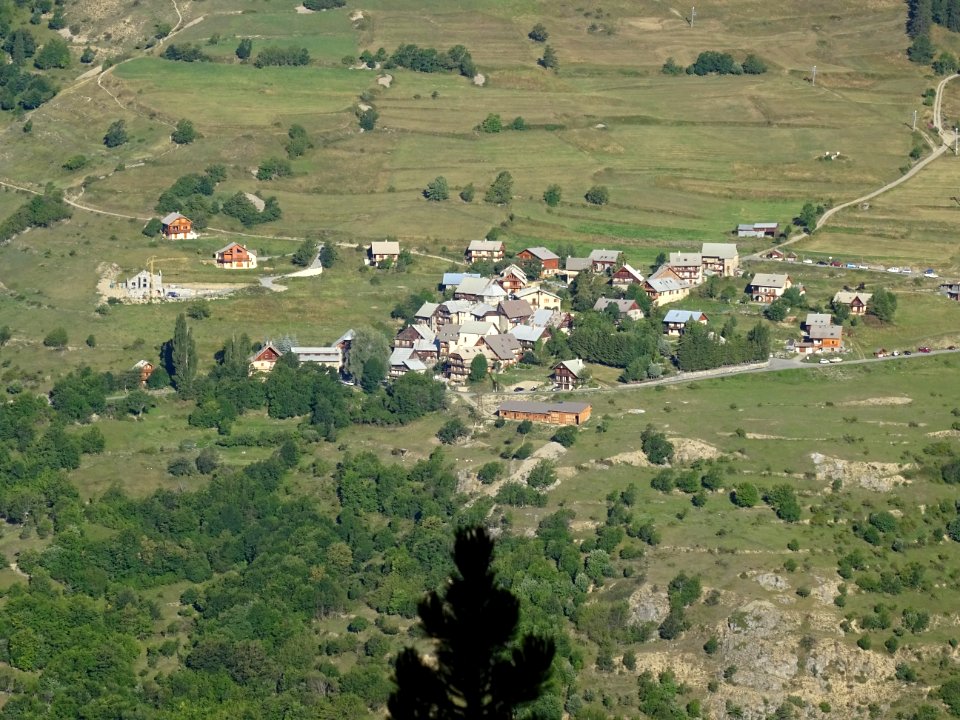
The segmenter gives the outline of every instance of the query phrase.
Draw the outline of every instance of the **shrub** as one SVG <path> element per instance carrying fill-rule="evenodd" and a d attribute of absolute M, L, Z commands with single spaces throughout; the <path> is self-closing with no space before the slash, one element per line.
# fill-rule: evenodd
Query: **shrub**
<path fill-rule="evenodd" d="M 436 435 L 439 440 L 444 444 L 453 444 L 462 438 L 469 436 L 469 430 L 463 422 L 458 418 L 454 418 L 447 421 L 438 431 Z"/>
<path fill-rule="evenodd" d="M 673 457 L 674 449 L 673 445 L 669 442 L 664 434 L 657 431 L 649 424 L 641 434 L 641 442 L 642 448 L 648 459 L 651 463 L 658 464 L 665 464 L 671 461 Z"/>
<path fill-rule="evenodd" d="M 103 139 L 104 145 L 109 148 L 114 148 L 126 143 L 129 139 L 124 120 L 120 119 L 112 123 L 109 127 Z"/>
<path fill-rule="evenodd" d="M 169 462 L 167 470 L 170 475 L 177 477 L 188 476 L 193 474 L 195 470 L 194 463 L 191 463 L 189 459 L 185 457 L 178 457 Z"/>
<path fill-rule="evenodd" d="M 517 429 L 517 433 L 524 435 L 530 433 L 533 429 L 533 425 L 532 421 L 528 420 L 523 420 L 518 424 Z"/>
<path fill-rule="evenodd" d="M 551 184 L 545 189 L 543 196 L 544 202 L 550 207 L 556 207 L 561 202 L 562 192 L 560 186 L 555 184 Z"/>
<path fill-rule="evenodd" d="M 543 459 L 539 461 L 531 471 L 527 478 L 528 485 L 535 488 L 545 487 L 551 485 L 557 481 L 557 475 L 555 465 L 551 461 Z"/>
<path fill-rule="evenodd" d="M 542 23 L 536 23 L 528 34 L 528 38 L 537 42 L 544 42 L 549 38 L 549 33 L 546 28 Z"/>
<path fill-rule="evenodd" d="M 369 132 L 375 128 L 379 115 L 377 111 L 371 107 L 359 113 L 358 118 L 359 124 L 362 130 Z"/>
<path fill-rule="evenodd" d="M 497 461 L 490 461 L 481 466 L 477 474 L 477 479 L 483 484 L 491 484 L 504 475 L 505 468 L 503 464 Z"/>
<path fill-rule="evenodd" d="M 609 201 L 609 190 L 604 186 L 597 185 L 590 188 L 584 196 L 587 202 L 591 204 L 601 206 L 607 204 Z"/>
<path fill-rule="evenodd" d="M 170 139 L 178 145 L 188 145 L 198 138 L 197 129 L 193 127 L 193 123 L 188 120 L 184 119 L 177 122 L 177 126 L 170 135 Z"/>
<path fill-rule="evenodd" d="M 500 115 L 491 113 L 480 123 L 479 128 L 483 133 L 500 133 L 503 128 L 502 121 Z"/>
<path fill-rule="evenodd" d="M 44 346 L 58 349 L 62 349 L 66 347 L 68 343 L 68 335 L 66 329 L 62 327 L 52 329 L 44 338 L 43 343 Z"/>
<path fill-rule="evenodd" d="M 567 448 L 572 447 L 576 441 L 579 432 L 575 426 L 564 426 L 555 432 L 551 439 L 556 442 Z"/>
<path fill-rule="evenodd" d="M 84 155 L 74 155 L 62 164 L 63 169 L 70 171 L 73 171 L 81 169 L 87 166 L 89 162 L 88 158 Z"/>
<path fill-rule="evenodd" d="M 462 201 L 469 203 L 473 201 L 475 196 L 475 189 L 472 183 L 471 183 L 466 186 L 460 191 L 459 196 Z"/>

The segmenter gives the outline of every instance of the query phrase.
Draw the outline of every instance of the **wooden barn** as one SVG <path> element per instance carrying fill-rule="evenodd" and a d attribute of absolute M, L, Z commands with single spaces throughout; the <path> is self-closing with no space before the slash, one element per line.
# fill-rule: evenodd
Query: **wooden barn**
<path fill-rule="evenodd" d="M 566 402 L 548 403 L 532 401 L 507 401 L 500 405 L 497 412 L 500 418 L 519 421 L 528 420 L 545 423 L 564 425 L 583 425 L 590 417 L 592 409 L 591 404 L 576 402 Z"/>

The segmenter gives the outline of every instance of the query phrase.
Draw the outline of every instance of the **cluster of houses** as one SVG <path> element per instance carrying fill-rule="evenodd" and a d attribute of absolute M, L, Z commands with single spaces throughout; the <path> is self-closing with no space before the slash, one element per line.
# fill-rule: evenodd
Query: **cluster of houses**
<path fill-rule="evenodd" d="M 493 278 L 485 278 L 476 273 L 445 273 L 440 284 L 442 288 L 452 290 L 452 298 L 440 303 L 426 302 L 416 311 L 412 323 L 397 332 L 389 362 L 390 377 L 399 377 L 409 372 L 427 372 L 442 363 L 446 375 L 453 384 L 468 380 L 472 363 L 478 355 L 483 355 L 489 367 L 505 369 L 519 362 L 524 353 L 550 338 L 553 333 L 568 331 L 572 317 L 560 310 L 561 298 L 539 284 L 530 281 L 523 269 L 511 263 Z"/>

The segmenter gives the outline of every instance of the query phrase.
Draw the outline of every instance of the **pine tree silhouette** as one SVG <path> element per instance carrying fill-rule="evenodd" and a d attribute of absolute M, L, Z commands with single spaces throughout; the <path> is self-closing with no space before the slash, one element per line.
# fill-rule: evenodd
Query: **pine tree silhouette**
<path fill-rule="evenodd" d="M 552 640 L 526 635 L 514 644 L 519 617 L 519 601 L 508 590 L 498 587 L 492 570 L 493 542 L 482 528 L 468 528 L 457 531 L 453 555 L 457 570 L 442 597 L 431 591 L 420 603 L 418 609 L 422 626 L 428 636 L 436 641 L 436 660 L 425 661 L 414 648 L 407 648 L 398 656 L 395 669 L 396 688 L 387 703 L 392 720 L 511 720 L 517 706 L 537 699 L 549 677 L 555 647 Z"/>

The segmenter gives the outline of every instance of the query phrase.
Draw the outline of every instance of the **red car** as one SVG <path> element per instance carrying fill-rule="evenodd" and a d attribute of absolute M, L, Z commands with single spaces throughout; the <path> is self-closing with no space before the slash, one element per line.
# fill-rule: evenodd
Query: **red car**
<path fill-rule="evenodd" d="M 921 353 L 929 353 L 931 352 L 931 348 L 927 346 L 922 346 L 917 349 Z"/>

